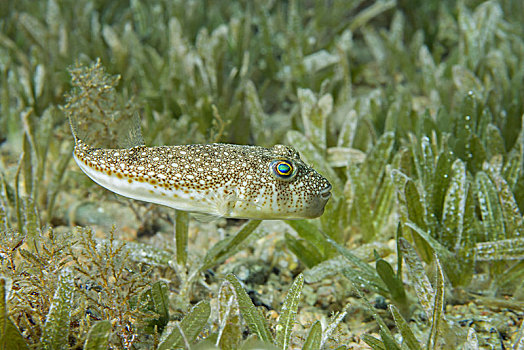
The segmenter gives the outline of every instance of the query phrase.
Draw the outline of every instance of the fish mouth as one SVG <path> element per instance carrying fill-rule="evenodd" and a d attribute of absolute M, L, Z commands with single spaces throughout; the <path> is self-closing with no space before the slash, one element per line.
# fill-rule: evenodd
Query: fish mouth
<path fill-rule="evenodd" d="M 325 188 L 320 191 L 320 197 L 325 200 L 328 200 L 331 196 L 331 191 L 332 187 L 329 183 Z"/>

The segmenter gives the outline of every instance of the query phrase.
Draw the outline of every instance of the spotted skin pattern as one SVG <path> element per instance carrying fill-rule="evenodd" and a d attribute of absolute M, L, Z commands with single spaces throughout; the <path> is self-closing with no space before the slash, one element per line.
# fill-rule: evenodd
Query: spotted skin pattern
<path fill-rule="evenodd" d="M 269 149 L 264 147 L 226 144 L 204 144 L 150 147 L 141 146 L 125 149 L 100 149 L 90 147 L 77 138 L 74 152 L 74 158 L 81 169 L 93 180 L 100 185 L 118 194 L 131 198 L 159 204 L 181 210 L 232 218 L 271 219 L 292 219 L 313 218 L 321 215 L 330 196 L 331 185 L 324 177 L 303 162 L 293 148 L 279 144 Z"/>

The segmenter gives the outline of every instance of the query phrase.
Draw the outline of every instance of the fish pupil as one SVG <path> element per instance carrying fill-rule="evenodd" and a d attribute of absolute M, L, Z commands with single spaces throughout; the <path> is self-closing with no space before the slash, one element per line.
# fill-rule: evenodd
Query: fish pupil
<path fill-rule="evenodd" d="M 278 167 L 279 173 L 283 174 L 284 175 L 289 173 L 291 169 L 289 165 L 285 164 L 279 164 Z"/>

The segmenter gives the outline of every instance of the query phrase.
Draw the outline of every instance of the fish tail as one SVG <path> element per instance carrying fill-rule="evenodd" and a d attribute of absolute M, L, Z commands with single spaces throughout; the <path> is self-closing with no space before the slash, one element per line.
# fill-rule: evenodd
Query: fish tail
<path fill-rule="evenodd" d="M 68 117 L 71 130 L 73 137 L 74 137 L 75 145 L 80 141 L 78 134 L 78 130 L 76 118 L 73 117 L 71 113 L 69 113 Z"/>
<path fill-rule="evenodd" d="M 68 118 L 71 130 L 74 139 L 75 145 L 75 147 L 86 146 L 90 148 L 91 148 L 84 140 L 84 138 L 80 136 L 78 122 L 77 118 L 71 113 L 69 113 Z"/>

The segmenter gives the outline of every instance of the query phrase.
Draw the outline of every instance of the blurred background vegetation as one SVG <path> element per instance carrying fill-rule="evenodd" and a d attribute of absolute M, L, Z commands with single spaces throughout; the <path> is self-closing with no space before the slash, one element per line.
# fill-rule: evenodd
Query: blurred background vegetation
<path fill-rule="evenodd" d="M 468 348 L 524 348 L 524 221 L 524 143 L 524 3 L 520 0 L 478 1 L 339 0 L 327 1 L 203 1 L 8 0 L 0 2 L 0 348 L 168 349 L 173 348 L 371 348 L 375 349 Z M 84 122 L 84 130 L 97 146 L 117 147 L 125 143 L 118 131 L 138 111 L 146 145 L 224 142 L 270 146 L 276 143 L 290 144 L 333 184 L 333 195 L 322 218 L 309 221 L 267 222 L 223 220 L 209 223 L 191 221 L 165 208 L 120 198 L 92 183 L 71 161 L 73 142 L 65 115 L 76 112 Z M 173 225 L 190 235 L 187 260 L 174 255 Z"/>

